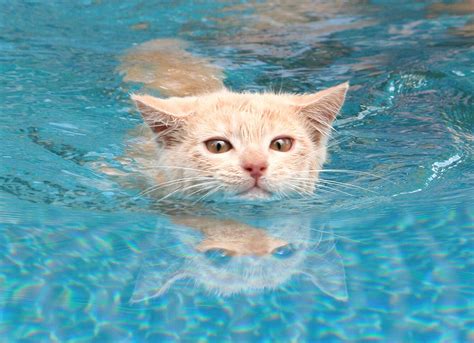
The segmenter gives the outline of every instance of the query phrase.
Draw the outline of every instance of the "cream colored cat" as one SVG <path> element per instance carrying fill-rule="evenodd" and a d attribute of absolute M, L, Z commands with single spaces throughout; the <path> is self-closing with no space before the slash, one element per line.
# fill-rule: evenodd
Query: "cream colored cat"
<path fill-rule="evenodd" d="M 332 124 L 344 101 L 348 82 L 311 94 L 236 93 L 224 88 L 219 79 L 222 74 L 218 68 L 209 67 L 202 58 L 192 59 L 179 42 L 157 40 L 137 47 L 125 58 L 121 70 L 125 75 L 125 79 L 138 81 L 142 75 L 146 84 L 167 94 L 175 94 L 181 92 L 186 96 L 163 99 L 144 94 L 134 94 L 132 97 L 151 131 L 145 134 L 146 140 L 137 143 L 133 150 L 146 152 L 147 159 L 137 157 L 142 163 L 142 170 L 155 185 L 146 192 L 158 196 L 184 195 L 206 197 L 216 194 L 227 198 L 262 199 L 272 199 L 296 195 L 309 195 L 314 191 L 320 171 L 326 159 L 326 148 Z M 145 61 L 149 62 L 149 74 L 141 75 L 147 70 Z M 169 72 L 182 69 L 187 71 L 174 74 Z M 198 95 L 188 95 L 194 90 Z"/>
<path fill-rule="evenodd" d="M 183 42 L 171 40 L 154 40 L 132 49 L 122 60 L 121 71 L 126 81 L 142 82 L 151 91 L 156 90 L 171 98 L 163 99 L 144 94 L 132 96 L 147 125 L 134 133 L 126 155 L 119 160 L 129 173 L 120 173 L 121 180 L 128 176 L 134 180 L 141 175 L 149 186 L 141 194 L 164 198 L 174 196 L 196 196 L 198 200 L 216 194 L 227 198 L 248 199 L 270 199 L 296 195 L 311 195 L 314 189 L 322 166 L 326 159 L 326 148 L 333 120 L 342 106 L 348 87 L 346 83 L 312 94 L 234 93 L 223 87 L 221 70 L 203 58 L 194 56 L 185 51 Z M 160 296 L 177 280 L 188 279 L 212 292 L 223 295 L 274 289 L 296 275 L 307 277 L 324 292 L 340 300 L 347 300 L 344 268 L 330 233 L 320 232 L 319 240 L 312 238 L 309 218 L 265 218 L 265 229 L 243 220 L 178 215 L 174 209 L 164 209 L 175 225 L 169 234 L 177 236 L 180 244 L 172 244 L 167 255 L 163 247 L 165 229 L 157 230 L 157 247 L 151 242 L 150 253 L 145 257 L 132 299 L 136 302 Z M 119 175 L 118 171 L 108 168 L 101 168 L 109 174 Z M 193 233 L 200 232 L 202 237 L 198 237 Z"/>

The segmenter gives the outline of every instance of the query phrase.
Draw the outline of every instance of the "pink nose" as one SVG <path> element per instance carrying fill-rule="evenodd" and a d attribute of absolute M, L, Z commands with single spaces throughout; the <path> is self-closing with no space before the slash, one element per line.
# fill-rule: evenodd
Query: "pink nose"
<path fill-rule="evenodd" d="M 267 162 L 260 162 L 256 163 L 246 163 L 242 165 L 242 168 L 250 173 L 251 176 L 257 180 L 258 180 L 258 178 L 262 176 L 268 166 Z"/>

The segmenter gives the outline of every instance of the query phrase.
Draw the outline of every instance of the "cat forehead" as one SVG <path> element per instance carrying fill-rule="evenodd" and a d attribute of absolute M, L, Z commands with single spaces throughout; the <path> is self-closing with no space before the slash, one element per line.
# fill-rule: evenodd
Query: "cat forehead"
<path fill-rule="evenodd" d="M 263 93 L 253 93 L 249 92 L 235 93 L 224 89 L 223 91 L 200 96 L 193 99 L 196 106 L 205 108 L 204 107 L 244 109 L 258 109 L 273 108 L 278 105 L 282 106 L 291 104 L 291 95 L 287 94 Z"/>
<path fill-rule="evenodd" d="M 228 108 L 216 111 L 215 113 L 207 112 L 202 115 L 196 115 L 195 119 L 188 122 L 188 130 L 197 136 L 206 135 L 212 136 L 241 137 L 246 141 L 259 141 L 267 136 L 290 134 L 294 136 L 301 136 L 305 135 L 304 125 L 299 124 L 298 120 L 291 120 L 289 115 L 284 115 L 281 113 L 269 112 L 248 111 Z"/>
<path fill-rule="evenodd" d="M 225 130 L 235 132 L 235 130 L 258 131 L 262 133 L 281 128 L 294 129 L 299 128 L 299 118 L 297 117 L 295 108 L 285 101 L 274 96 L 266 96 L 258 94 L 238 94 L 230 93 L 229 97 L 224 96 L 217 98 L 213 97 L 207 102 L 205 98 L 201 101 L 197 100 L 194 112 L 188 119 L 188 123 L 198 130 L 202 129 L 207 131 L 211 129 Z"/>
<path fill-rule="evenodd" d="M 224 113 L 239 113 L 243 114 L 250 113 L 264 113 L 268 115 L 273 114 L 277 115 L 280 109 L 287 109 L 291 108 L 282 101 L 271 100 L 259 95 L 252 95 L 238 94 L 226 97 L 212 98 L 212 96 L 209 100 L 205 99 L 196 101 L 196 112 L 205 114 L 210 112 L 211 113 L 219 112 Z"/>

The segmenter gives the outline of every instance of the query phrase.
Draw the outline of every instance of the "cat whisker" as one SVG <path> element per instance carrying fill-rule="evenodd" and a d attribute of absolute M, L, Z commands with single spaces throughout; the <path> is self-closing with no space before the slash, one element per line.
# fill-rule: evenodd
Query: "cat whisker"
<path fill-rule="evenodd" d="M 376 178 L 395 184 L 394 182 L 383 177 L 379 175 L 367 172 L 354 170 L 338 169 L 310 169 L 309 172 L 318 172 L 337 173 L 356 174 L 362 175 L 369 176 Z"/>
<path fill-rule="evenodd" d="M 208 170 L 192 168 L 187 167 L 175 166 L 154 166 L 146 169 L 168 169 L 179 170 L 183 170 L 199 172 L 208 172 Z"/>
<path fill-rule="evenodd" d="M 168 194 L 161 198 L 156 201 L 157 202 L 163 201 L 164 199 L 168 198 L 173 195 L 179 192 L 183 192 L 183 193 L 189 190 L 197 187 L 201 187 L 207 184 L 214 184 L 217 182 L 214 180 L 212 181 L 204 182 L 191 185 L 183 188 L 179 188 L 176 190 Z"/>
<path fill-rule="evenodd" d="M 345 137 L 338 140 L 334 140 L 330 142 L 332 143 L 327 145 L 327 146 L 319 148 L 318 150 L 322 148 L 326 148 L 328 149 L 339 144 L 347 141 L 351 139 L 351 137 Z"/>
<path fill-rule="evenodd" d="M 178 179 L 173 180 L 154 185 L 141 192 L 141 193 L 136 196 L 136 198 L 139 198 L 143 196 L 156 191 L 163 188 L 181 184 L 191 181 L 207 180 L 210 178 L 199 176 L 201 177 L 190 177 Z"/>
<path fill-rule="evenodd" d="M 355 196 L 355 195 L 338 189 L 333 187 L 328 186 L 320 184 L 317 184 L 316 186 L 316 190 L 318 190 L 318 188 L 324 188 L 319 190 L 326 191 L 331 193 L 331 191 L 337 192 L 343 194 L 353 197 Z"/>
<path fill-rule="evenodd" d="M 194 204 L 198 203 L 202 201 L 207 197 L 208 197 L 213 194 L 217 192 L 224 187 L 221 185 L 216 185 L 218 186 L 210 190 L 201 197 L 193 202 L 193 204 Z"/>
<path fill-rule="evenodd" d="M 178 184 L 184 183 L 185 181 L 181 180 L 174 180 L 154 185 L 146 189 L 137 195 L 135 198 L 139 198 L 143 196 L 156 191 L 160 189 L 168 186 L 172 186 Z"/>
<path fill-rule="evenodd" d="M 211 191 L 217 187 L 214 186 L 218 184 L 218 182 L 216 180 L 208 185 L 203 186 L 202 189 L 199 189 L 187 194 L 184 194 L 188 197 L 191 197 L 196 194 L 200 193 L 204 191 L 207 192 Z"/>
<path fill-rule="evenodd" d="M 280 199 L 284 199 L 289 198 L 288 194 L 283 190 L 281 190 L 277 193 L 279 193 Z"/>
<path fill-rule="evenodd" d="M 150 167 L 146 167 L 140 166 L 139 170 L 142 171 L 155 172 L 159 175 L 163 175 L 168 170 L 172 173 L 181 172 L 181 174 L 180 175 L 184 177 L 186 172 L 189 171 L 191 175 L 185 177 L 191 177 L 195 176 L 202 177 L 211 177 L 212 171 L 213 170 L 205 170 L 203 169 L 201 170 L 189 168 L 173 167 L 167 167 L 163 168 L 156 166 Z M 173 177 L 172 175 L 169 177 Z"/>
<path fill-rule="evenodd" d="M 377 194 L 378 193 L 367 188 L 355 185 L 348 183 L 331 180 L 324 179 L 320 179 L 316 182 L 320 183 L 332 185 L 336 185 L 342 187 L 348 188 L 357 189 Z M 291 180 L 295 180 L 308 181 L 310 182 L 314 179 L 310 178 L 300 177 L 295 177 Z"/>
<path fill-rule="evenodd" d="M 307 190 L 306 187 L 299 182 L 297 182 L 295 183 L 287 184 L 287 187 L 291 189 L 296 192 L 299 196 L 303 198 L 312 196 L 313 194 L 313 193 Z"/>
<path fill-rule="evenodd" d="M 321 125 L 325 128 L 329 130 L 330 133 L 332 131 L 337 132 L 337 131 L 334 127 L 327 123 L 323 121 L 318 119 L 318 116 L 312 116 L 311 119 Z"/>
<path fill-rule="evenodd" d="M 367 188 L 351 184 L 348 183 L 331 180 L 323 179 L 319 179 L 318 182 L 322 182 L 323 183 L 337 185 L 341 187 L 356 189 L 362 190 L 368 192 L 375 193 L 373 194 L 378 194 L 378 193 L 374 191 Z"/>
<path fill-rule="evenodd" d="M 312 192 L 310 196 L 311 198 L 315 198 L 313 197 L 318 194 L 318 191 L 321 191 L 333 194 L 336 192 L 344 194 L 350 196 L 356 196 L 352 194 L 324 184 L 316 184 L 316 193 Z M 295 179 L 293 179 L 293 185 L 300 185 L 300 187 L 303 187 L 307 186 L 307 182 L 305 182 L 312 179 L 301 178 L 301 180 Z M 300 199 L 303 200 L 308 200 L 309 198 L 305 199 Z"/>
<path fill-rule="evenodd" d="M 210 181 L 202 182 L 187 186 L 179 189 L 179 191 L 183 193 L 183 195 L 188 196 L 201 192 L 201 191 L 207 189 L 205 188 L 211 187 L 216 184 L 217 184 L 217 181 L 216 180 L 212 180 Z M 196 188 L 197 187 L 202 187 L 202 188 L 197 190 L 190 193 L 186 193 L 188 190 Z"/>
<path fill-rule="evenodd" d="M 292 186 L 290 186 L 290 189 L 298 195 L 301 199 L 308 198 L 309 196 L 309 194 L 306 194 L 300 190 L 296 187 Z"/>
<path fill-rule="evenodd" d="M 321 129 L 318 125 L 311 123 L 310 122 L 311 127 L 318 132 L 324 137 L 327 137 L 329 140 L 331 137 L 332 136 L 330 131 L 328 132 Z"/>

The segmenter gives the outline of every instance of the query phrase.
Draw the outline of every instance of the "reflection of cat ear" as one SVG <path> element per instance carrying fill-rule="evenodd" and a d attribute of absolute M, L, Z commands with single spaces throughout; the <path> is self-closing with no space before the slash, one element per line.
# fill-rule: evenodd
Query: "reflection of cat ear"
<path fill-rule="evenodd" d="M 333 242 L 326 242 L 331 245 L 329 247 L 325 244 L 328 249 L 324 248 L 322 252 L 319 246 L 317 252 L 309 252 L 305 262 L 305 265 L 301 273 L 306 276 L 324 293 L 340 301 L 347 301 L 348 297 L 345 276 L 345 271 L 342 258 L 338 253 Z"/>
<path fill-rule="evenodd" d="M 345 82 L 336 86 L 323 90 L 313 94 L 301 95 L 296 95 L 294 99 L 299 109 L 300 113 L 304 114 L 307 119 L 311 122 L 319 133 L 324 132 L 328 132 L 333 121 L 340 110 L 344 102 L 346 93 L 349 87 L 349 83 Z"/>
<path fill-rule="evenodd" d="M 132 98 L 135 102 L 141 114 L 145 121 L 152 130 L 157 133 L 164 143 L 172 144 L 176 139 L 175 134 L 183 124 L 187 116 L 192 114 L 196 99 L 194 97 L 176 98 L 162 99 L 147 95 L 140 95 L 132 94 Z"/>
<path fill-rule="evenodd" d="M 184 278 L 190 277 L 191 275 L 185 271 L 181 270 L 182 265 L 182 261 L 176 260 L 169 260 L 165 266 L 161 263 L 153 263 L 149 262 L 143 266 L 137 279 L 133 293 L 130 302 L 135 303 L 158 297 L 165 293 L 171 286 L 175 282 Z"/>

